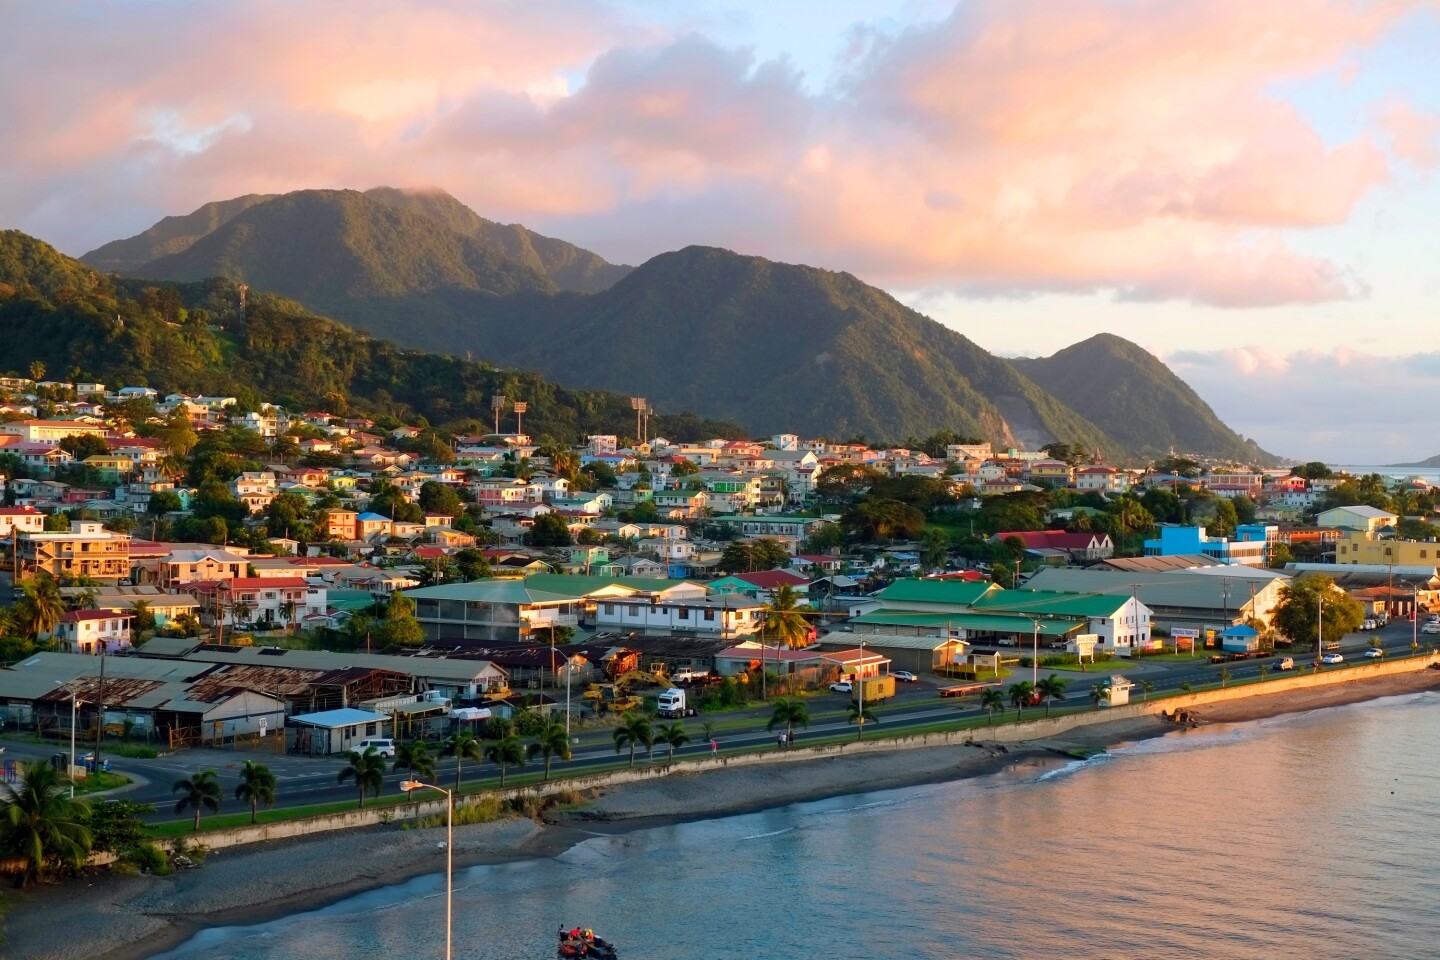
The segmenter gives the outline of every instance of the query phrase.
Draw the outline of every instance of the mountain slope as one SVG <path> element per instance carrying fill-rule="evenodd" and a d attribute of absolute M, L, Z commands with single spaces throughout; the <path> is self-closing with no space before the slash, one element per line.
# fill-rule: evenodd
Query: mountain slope
<path fill-rule="evenodd" d="M 811 434 L 894 439 L 946 429 L 1032 447 L 1058 438 L 1116 454 L 1122 446 L 963 336 L 915 312 L 850 275 L 743 256 L 715 248 L 691 247 L 647 261 L 606 292 L 556 303 L 521 324 L 492 320 L 482 325 L 486 353 L 502 362 L 536 368 L 570 382 L 603 389 L 631 389 L 643 383 L 648 399 L 661 409 L 687 408 L 742 422 L 757 434 L 790 430 Z"/>
<path fill-rule="evenodd" d="M 1148 351 L 1125 339 L 1109 334 L 1100 334 L 1044 358 L 1017 358 L 1010 361 L 1015 368 L 1081 415 L 1095 423 L 1128 448 L 1143 455 L 1161 455 L 1170 452 L 1270 463 L 1277 459 L 1225 425 L 1198 394 Z"/>
<path fill-rule="evenodd" d="M 133 237 L 110 242 L 83 255 L 80 260 L 102 271 L 129 273 L 158 258 L 184 251 L 200 238 L 211 233 L 229 220 L 253 206 L 273 199 L 276 195 L 250 194 L 229 200 L 208 203 L 187 215 L 166 217 L 147 230 Z"/>
<path fill-rule="evenodd" d="M 550 279 L 559 290 L 580 293 L 594 293 L 612 286 L 632 270 L 631 266 L 611 264 L 592 252 L 564 241 L 538 234 L 519 224 L 504 225 L 481 217 L 458 200 L 441 190 L 401 190 L 386 186 L 366 191 L 366 197 L 423 215 L 444 225 L 452 231 L 479 241 L 495 254 L 521 264 Z"/>
<path fill-rule="evenodd" d="M 135 273 L 149 278 L 185 281 L 221 276 L 300 301 L 313 310 L 338 317 L 364 331 L 422 347 L 442 349 L 464 332 L 476 304 L 498 295 L 555 292 L 556 286 L 536 271 L 494 253 L 478 240 L 454 232 L 429 217 L 349 191 L 312 190 L 286 194 L 243 211 L 182 251 L 142 265 Z"/>
<path fill-rule="evenodd" d="M 236 395 L 244 404 L 270 399 L 296 409 L 315 408 L 346 398 L 352 412 L 405 418 L 419 413 L 438 426 L 456 426 L 468 431 L 489 431 L 491 395 L 500 394 L 530 402 L 524 424 L 529 433 L 575 443 L 591 433 L 625 433 L 634 420 L 627 396 L 563 388 L 538 376 L 455 358 L 400 349 L 308 312 L 299 305 L 267 294 L 243 294 L 234 282 L 217 278 L 191 284 L 112 279 L 17 231 L 0 231 L 0 371 L 26 371 L 35 360 L 57 375 L 194 393 Z M 652 428 L 679 439 L 743 436 L 739 426 L 680 414 L 652 420 Z"/>

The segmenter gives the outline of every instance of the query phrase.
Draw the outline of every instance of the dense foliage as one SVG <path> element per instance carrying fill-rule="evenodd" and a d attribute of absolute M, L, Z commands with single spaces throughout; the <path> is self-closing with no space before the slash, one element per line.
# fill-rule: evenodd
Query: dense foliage
<path fill-rule="evenodd" d="M 162 390 L 237 396 L 241 412 L 269 399 L 297 409 L 318 408 L 410 422 L 421 416 L 437 426 L 476 432 L 491 430 L 490 399 L 495 393 L 529 402 L 524 425 L 528 433 L 576 443 L 589 433 L 633 433 L 634 416 L 627 396 L 562 388 L 536 374 L 497 369 L 488 364 L 408 350 L 351 331 L 284 299 L 246 292 L 229 280 L 215 279 L 181 285 L 108 279 L 18 231 L 4 231 L 0 241 L 0 370 L 27 371 L 36 362 L 53 377 L 94 379 L 108 384 L 147 385 Z M 743 434 L 737 426 L 681 414 L 652 418 L 651 430 L 681 440 Z M 514 427 L 513 414 L 502 427 Z"/>

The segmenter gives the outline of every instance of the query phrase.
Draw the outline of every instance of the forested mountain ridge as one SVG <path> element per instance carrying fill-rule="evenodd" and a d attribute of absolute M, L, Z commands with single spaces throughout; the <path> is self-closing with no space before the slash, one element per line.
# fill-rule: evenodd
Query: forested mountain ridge
<path fill-rule="evenodd" d="M 1071 408 L 1097 424 L 1132 451 L 1143 456 L 1162 456 L 1170 452 L 1228 458 L 1247 463 L 1275 463 L 1277 458 L 1229 428 L 1215 414 L 1209 405 L 1159 359 L 1134 343 L 1112 334 L 1099 334 L 1044 358 L 1014 358 L 1010 364 Z"/>
<path fill-rule="evenodd" d="M 216 278 L 190 284 L 113 279 L 17 231 L 0 231 L 0 370 L 25 371 L 38 361 L 52 377 L 96 380 L 114 385 L 146 385 L 162 390 L 239 396 L 244 403 L 275 402 L 297 409 L 342 405 L 353 412 L 407 419 L 421 414 L 434 425 L 481 432 L 490 430 L 490 397 L 498 393 L 530 402 L 524 421 L 528 433 L 574 443 L 591 433 L 627 433 L 634 421 L 628 397 L 604 392 L 566 389 L 535 374 L 407 349 L 353 331 L 280 297 L 243 291 L 232 281 Z M 681 440 L 744 435 L 738 426 L 680 413 L 652 419 L 652 429 Z"/>

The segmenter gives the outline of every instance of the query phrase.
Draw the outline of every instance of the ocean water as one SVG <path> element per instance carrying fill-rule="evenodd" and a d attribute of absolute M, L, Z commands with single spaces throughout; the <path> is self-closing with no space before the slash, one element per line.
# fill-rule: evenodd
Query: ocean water
<path fill-rule="evenodd" d="M 625 960 L 720 960 L 724 958 L 1255 958 L 1440 958 L 1440 694 L 1430 693 L 1175 734 L 1118 748 L 1098 758 L 965 781 L 866 794 L 586 841 L 555 859 L 473 868 L 456 876 L 456 957 L 480 960 L 553 957 L 552 932 L 559 924 L 586 924 L 616 941 Z M 255 926 L 211 929 L 160 957 L 253 960 L 409 960 L 443 956 L 444 876 L 428 876 L 350 898 L 327 908 Z"/>

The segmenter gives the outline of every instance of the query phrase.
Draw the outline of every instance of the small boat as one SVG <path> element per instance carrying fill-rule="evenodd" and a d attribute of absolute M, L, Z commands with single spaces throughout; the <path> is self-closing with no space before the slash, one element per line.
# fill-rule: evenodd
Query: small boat
<path fill-rule="evenodd" d="M 584 960 L 589 957 L 593 960 L 616 960 L 618 954 L 614 945 L 610 942 L 598 936 L 589 928 L 572 928 L 568 930 L 562 927 L 558 932 L 557 958 L 564 960 Z"/>

